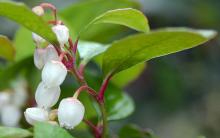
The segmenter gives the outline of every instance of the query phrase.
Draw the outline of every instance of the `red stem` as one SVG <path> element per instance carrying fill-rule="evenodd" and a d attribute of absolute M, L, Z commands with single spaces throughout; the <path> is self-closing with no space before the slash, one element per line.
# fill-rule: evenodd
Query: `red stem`
<path fill-rule="evenodd" d="M 78 37 L 74 43 L 73 44 L 72 39 L 69 38 L 68 40 L 70 47 L 70 48 L 75 56 L 76 53 L 78 44 L 78 42 L 79 38 Z"/>
<path fill-rule="evenodd" d="M 104 95 L 107 88 L 109 82 L 112 76 L 113 75 L 108 75 L 104 80 L 100 88 L 98 98 L 99 102 L 102 103 L 104 102 Z"/>
<path fill-rule="evenodd" d="M 101 138 L 101 133 L 97 127 L 91 122 L 89 120 L 83 119 L 84 122 L 89 126 L 90 126 L 93 132 L 95 137 L 97 138 Z"/>
<path fill-rule="evenodd" d="M 96 91 L 89 87 L 90 86 L 84 85 L 79 88 L 77 90 L 75 94 L 74 93 L 74 97 L 76 93 L 76 97 L 78 97 L 81 92 L 85 90 L 87 90 L 88 93 L 94 97 L 95 97 L 96 100 L 97 96 L 96 98 L 97 94 Z"/>
<path fill-rule="evenodd" d="M 83 77 L 84 73 L 85 65 L 84 64 L 80 64 L 79 67 L 79 72 Z"/>
<path fill-rule="evenodd" d="M 46 8 L 48 8 L 52 10 L 55 18 L 55 21 L 57 21 L 57 10 L 55 6 L 49 3 L 43 3 L 39 5 L 41 6 L 41 7 L 45 9 Z"/>

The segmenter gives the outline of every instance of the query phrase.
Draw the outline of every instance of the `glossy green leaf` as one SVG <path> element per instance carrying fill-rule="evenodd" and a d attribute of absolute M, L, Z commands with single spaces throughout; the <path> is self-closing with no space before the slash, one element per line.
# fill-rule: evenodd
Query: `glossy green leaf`
<path fill-rule="evenodd" d="M 100 43 L 91 42 L 87 41 L 79 41 L 78 48 L 79 54 L 83 61 L 81 61 L 85 63 L 85 64 L 94 57 L 106 51 L 108 47 L 109 46 L 104 45 Z"/>
<path fill-rule="evenodd" d="M 114 86 L 109 85 L 109 86 L 105 94 L 105 100 L 106 104 L 105 104 L 107 112 L 109 122 L 111 120 L 117 120 L 122 119 L 127 117 L 133 113 L 135 106 L 134 108 L 134 103 L 130 96 L 121 90 Z"/>
<path fill-rule="evenodd" d="M 24 138 L 32 136 L 32 133 L 27 130 L 19 128 L 5 127 L 1 127 L 0 125 L 0 138 Z"/>
<path fill-rule="evenodd" d="M 97 17 L 86 27 L 89 27 L 94 24 L 107 23 L 112 24 L 116 24 L 123 25 L 138 31 L 143 32 L 149 32 L 150 28 L 148 22 L 148 21 L 144 14 L 138 10 L 130 8 L 126 8 L 122 9 L 117 9 L 108 11 Z"/>
<path fill-rule="evenodd" d="M 15 61 L 20 61 L 28 57 L 33 56 L 34 51 L 35 47 L 34 43 L 32 39 L 32 35 L 30 31 L 27 29 L 22 27 L 18 29 L 15 35 L 14 42 L 15 47 L 16 51 Z M 24 41 L 25 39 L 25 43 Z"/>
<path fill-rule="evenodd" d="M 117 9 L 122 8 L 139 8 L 139 4 L 137 2 L 128 0 L 88 0 L 90 1 L 78 2 L 80 3 L 75 3 L 72 5 L 59 12 L 60 17 L 64 20 L 65 24 L 70 28 L 70 32 L 72 36 L 73 37 L 78 35 L 81 30 L 95 18 L 109 10 Z M 124 30 L 121 26 L 117 26 L 109 24 L 100 24 L 100 25 L 92 27 L 88 30 L 87 30 L 85 34 L 81 34 L 81 39 L 93 41 L 104 42 L 108 41 L 114 37 L 121 32 L 124 32 Z"/>
<path fill-rule="evenodd" d="M 144 130 L 140 128 L 135 125 L 127 125 L 125 126 L 120 130 L 119 134 L 119 138 L 129 138 L 127 137 L 132 138 L 157 138 L 153 133 L 147 130 Z"/>
<path fill-rule="evenodd" d="M 53 33 L 51 28 L 42 18 L 38 16 L 34 13 L 26 6 L 22 3 L 9 1 L 7 0 L 0 0 L 0 16 L 2 16 L 14 21 L 21 25 L 38 34 L 51 43 L 55 45 L 58 44 L 56 38 L 55 34 Z M 25 41 L 24 42 L 25 44 Z"/>
<path fill-rule="evenodd" d="M 119 87 L 123 88 L 124 87 L 139 77 L 139 76 L 144 70 L 146 66 L 146 63 L 142 63 L 137 65 L 136 65 L 126 70 L 124 70 L 121 72 L 113 76 L 113 78 L 111 80 L 113 83 Z"/>
<path fill-rule="evenodd" d="M 7 60 L 12 61 L 14 60 L 15 54 L 15 49 L 11 41 L 5 36 L 0 35 L 0 57 L 1 57 Z"/>
<path fill-rule="evenodd" d="M 216 32 L 211 30 L 196 30 L 184 28 L 179 29 L 178 27 L 173 29 L 167 29 L 155 31 L 147 34 L 141 34 L 133 35 L 113 43 L 104 54 L 103 61 L 103 71 L 105 75 L 110 74 L 108 73 L 114 74 L 131 67 L 139 63 L 158 57 L 167 55 L 173 53 L 177 52 L 194 47 L 204 43 L 213 38 L 216 34 Z"/>
<path fill-rule="evenodd" d="M 34 138 L 73 138 L 66 130 L 58 126 L 49 124 L 50 123 L 36 123 L 34 126 Z"/>

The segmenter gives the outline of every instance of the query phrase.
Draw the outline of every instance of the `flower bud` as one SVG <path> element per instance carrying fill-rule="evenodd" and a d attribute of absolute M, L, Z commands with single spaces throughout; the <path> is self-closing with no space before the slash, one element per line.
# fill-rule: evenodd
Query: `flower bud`
<path fill-rule="evenodd" d="M 33 39 L 36 43 L 38 45 L 41 43 L 45 42 L 45 39 L 44 39 L 40 36 L 35 33 L 32 33 L 32 37 Z"/>
<path fill-rule="evenodd" d="M 45 63 L 44 59 L 45 60 L 46 49 L 42 48 L 36 48 L 34 54 L 34 63 L 35 65 L 38 69 L 42 69 Z"/>
<path fill-rule="evenodd" d="M 84 116 L 85 109 L 83 105 L 80 101 L 75 98 L 71 98 L 66 98 L 61 101 L 59 106 L 58 109 L 58 119 L 61 126 L 66 128 L 68 129 L 72 129 L 79 124 L 82 120 Z"/>
<path fill-rule="evenodd" d="M 24 113 L 25 117 L 27 122 L 32 125 L 37 122 L 41 122 L 48 121 L 49 119 L 48 115 L 49 116 L 47 111 L 43 109 L 35 107 L 32 108 L 27 108 L 25 112 Z"/>
<path fill-rule="evenodd" d="M 69 36 L 69 29 L 64 25 L 56 25 L 52 27 L 53 32 L 55 33 L 59 42 L 61 46 L 61 49 L 64 45 L 64 44 L 68 42 Z"/>
<path fill-rule="evenodd" d="M 59 60 L 59 56 L 56 50 L 53 45 L 52 46 L 51 44 L 47 46 L 46 49 L 46 54 L 44 58 L 45 58 L 44 61 L 46 63 L 49 61 L 54 60 L 58 61 Z"/>
<path fill-rule="evenodd" d="M 35 99 L 38 105 L 38 107 L 44 108 L 46 109 L 51 107 L 55 105 L 57 102 L 59 98 L 60 94 L 60 87 L 58 86 L 48 88 L 42 81 L 38 86 L 38 87 L 35 94 Z"/>
<path fill-rule="evenodd" d="M 18 107 L 14 105 L 6 105 L 2 108 L 1 115 L 1 119 L 2 123 L 4 126 L 13 127 L 17 126 L 21 118 L 21 113 Z"/>
<path fill-rule="evenodd" d="M 44 14 L 44 9 L 40 6 L 36 6 L 32 8 L 32 11 L 39 16 L 43 16 Z"/>
<path fill-rule="evenodd" d="M 58 86 L 62 84 L 67 74 L 67 70 L 65 66 L 64 66 L 62 62 L 58 61 L 56 61 L 52 60 L 52 61 L 47 62 L 44 67 L 42 73 L 42 80 L 47 87 L 53 87 Z"/>

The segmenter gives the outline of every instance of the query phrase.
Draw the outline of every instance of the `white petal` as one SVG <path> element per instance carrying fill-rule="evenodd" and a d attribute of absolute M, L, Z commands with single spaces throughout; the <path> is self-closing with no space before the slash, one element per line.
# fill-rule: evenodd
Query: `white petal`
<path fill-rule="evenodd" d="M 13 127 L 17 126 L 21 118 L 21 114 L 20 110 L 17 106 L 11 105 L 6 105 L 2 108 L 1 115 L 1 119 L 2 123 L 4 126 Z"/>
<path fill-rule="evenodd" d="M 32 33 L 32 37 L 33 39 L 37 44 L 38 45 L 41 43 L 45 42 L 45 39 L 44 39 L 40 36 L 35 33 Z"/>
<path fill-rule="evenodd" d="M 45 63 L 45 61 L 46 49 L 42 48 L 36 48 L 34 54 L 34 62 L 35 66 L 39 69 L 42 69 Z"/>
<path fill-rule="evenodd" d="M 58 61 L 59 60 L 59 56 L 56 50 L 53 45 L 48 45 L 46 48 L 46 53 L 44 61 L 46 63 L 49 61 L 54 60 Z"/>
<path fill-rule="evenodd" d="M 65 78 L 67 74 L 67 70 L 65 66 L 64 66 L 62 62 L 58 61 L 56 61 L 52 60 L 52 61 L 47 62 L 44 67 L 42 73 L 42 80 L 47 86 L 48 87 L 53 87 L 61 85 L 65 79 Z"/>
<path fill-rule="evenodd" d="M 49 119 L 48 111 L 45 110 L 41 108 L 34 107 L 32 108 L 27 108 L 25 112 L 24 113 L 25 117 L 27 122 L 32 125 L 37 122 L 41 122 L 48 121 Z"/>
<path fill-rule="evenodd" d="M 57 26 L 53 26 L 52 29 L 54 33 L 55 33 L 60 44 L 62 46 L 66 43 L 68 42 L 69 36 L 69 29 L 64 25 L 55 25 Z"/>
<path fill-rule="evenodd" d="M 72 98 L 67 98 L 62 100 L 59 106 L 58 111 L 58 119 L 61 126 L 66 128 L 68 129 L 72 129 L 79 124 L 82 120 L 84 116 L 85 110 L 84 106 L 83 105 L 80 101 L 76 99 L 71 97 Z"/>
<path fill-rule="evenodd" d="M 45 15 L 44 14 L 44 9 L 40 6 L 36 6 L 32 8 L 32 11 L 39 16 Z"/>
<path fill-rule="evenodd" d="M 49 108 L 55 105 L 57 102 L 59 98 L 60 94 L 60 87 L 58 86 L 49 88 L 42 82 L 41 82 L 38 87 L 35 94 L 35 99 L 38 105 L 38 107 L 45 108 Z"/>

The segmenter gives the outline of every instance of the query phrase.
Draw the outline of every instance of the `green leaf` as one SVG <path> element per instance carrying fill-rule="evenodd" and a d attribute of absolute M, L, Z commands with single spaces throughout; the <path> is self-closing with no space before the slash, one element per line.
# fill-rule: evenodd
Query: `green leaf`
<path fill-rule="evenodd" d="M 115 74 L 121 71 L 129 68 L 139 63 L 158 57 L 181 51 L 187 49 L 197 46 L 206 42 L 215 36 L 217 32 L 210 30 L 196 30 L 190 29 L 184 28 L 186 29 L 173 28 L 175 29 L 168 29 L 155 31 L 147 34 L 141 34 L 133 35 L 113 43 L 104 54 L 103 59 L 103 64 L 102 64 L 104 75 L 111 74 Z"/>
<path fill-rule="evenodd" d="M 20 61 L 28 57 L 33 56 L 34 51 L 35 47 L 34 43 L 32 39 L 32 35 L 30 31 L 27 29 L 22 27 L 18 29 L 15 35 L 14 42 L 15 47 L 16 51 L 15 61 Z M 25 39 L 25 43 L 24 41 Z"/>
<path fill-rule="evenodd" d="M 108 118 L 109 122 L 111 120 L 117 120 L 122 119 L 127 117 L 132 113 L 133 113 L 135 106 L 134 108 L 134 103 L 133 101 L 127 93 L 122 91 L 123 90 L 119 88 L 110 82 L 106 91 L 105 96 L 105 104 Z M 86 78 L 87 81 L 89 86 L 91 86 L 97 91 L 99 88 L 102 82 L 102 78 L 101 73 L 97 70 L 91 68 L 87 70 L 85 70 Z M 97 81 L 94 81 L 95 80 Z"/>
<path fill-rule="evenodd" d="M 118 88 L 113 85 L 109 85 L 109 86 L 106 92 L 105 97 L 105 104 L 108 117 L 109 122 L 110 121 L 113 120 L 117 120 L 122 119 L 127 117 L 133 113 L 135 106 L 134 108 L 134 103 L 130 96 Z"/>
<path fill-rule="evenodd" d="M 122 88 L 124 87 L 139 77 L 140 74 L 142 73 L 146 66 L 146 63 L 142 63 L 137 65 L 136 65 L 132 67 L 117 74 L 113 76 L 112 80 L 111 78 L 111 82 L 112 82 L 119 87 Z"/>
<path fill-rule="evenodd" d="M 64 22 L 70 29 L 71 36 L 76 37 L 83 28 L 93 20 L 93 19 L 109 10 L 111 10 L 121 8 L 139 8 L 139 4 L 137 2 L 128 0 L 88 0 L 90 1 L 78 2 L 80 3 L 75 3 L 72 5 L 59 12 L 60 17 L 64 20 Z M 124 31 L 121 26 L 117 26 L 109 24 L 100 24 L 100 25 L 92 27 L 85 34 L 82 34 L 80 38 L 86 40 L 104 42 L 108 41 L 107 42 L 121 32 L 125 32 Z"/>
<path fill-rule="evenodd" d="M 91 22 L 89 24 L 87 27 L 87 28 L 94 24 L 107 23 L 112 24 L 116 24 L 123 25 L 138 31 L 143 32 L 149 32 L 150 28 L 148 22 L 148 21 L 144 14 L 138 10 L 130 8 L 126 8 L 122 9 L 117 9 L 108 11 L 97 17 Z"/>
<path fill-rule="evenodd" d="M 85 64 L 94 57 L 106 51 L 108 47 L 108 46 L 98 43 L 86 41 L 79 41 L 78 48 L 79 54 L 83 61 L 81 61 L 85 63 Z"/>
<path fill-rule="evenodd" d="M 135 125 L 130 125 L 130 124 L 125 126 L 120 130 L 119 134 L 119 138 L 129 138 L 127 137 L 132 138 L 158 138 L 152 134 L 153 133 L 147 130 L 143 130 Z"/>
<path fill-rule="evenodd" d="M 32 134 L 32 133 L 27 130 L 19 128 L 4 127 L 1 127 L 0 125 L 0 138 L 25 138 L 33 135 Z"/>
<path fill-rule="evenodd" d="M 11 41 L 5 36 L 0 35 L 0 57 L 1 57 L 7 60 L 12 61 L 14 60 L 15 54 L 15 49 Z"/>
<path fill-rule="evenodd" d="M 42 18 L 38 16 L 34 13 L 26 6 L 22 3 L 9 1 L 5 0 L 0 0 L 0 16 L 2 16 L 14 21 L 22 25 L 32 31 L 38 34 L 51 43 L 55 45 L 58 44 L 56 38 L 55 34 L 53 33 L 51 28 Z M 25 44 L 25 40 L 24 38 L 24 42 Z"/>
<path fill-rule="evenodd" d="M 48 123 L 36 123 L 34 126 L 34 138 L 73 138 L 67 131 L 60 127 L 55 125 L 52 125 Z"/>

